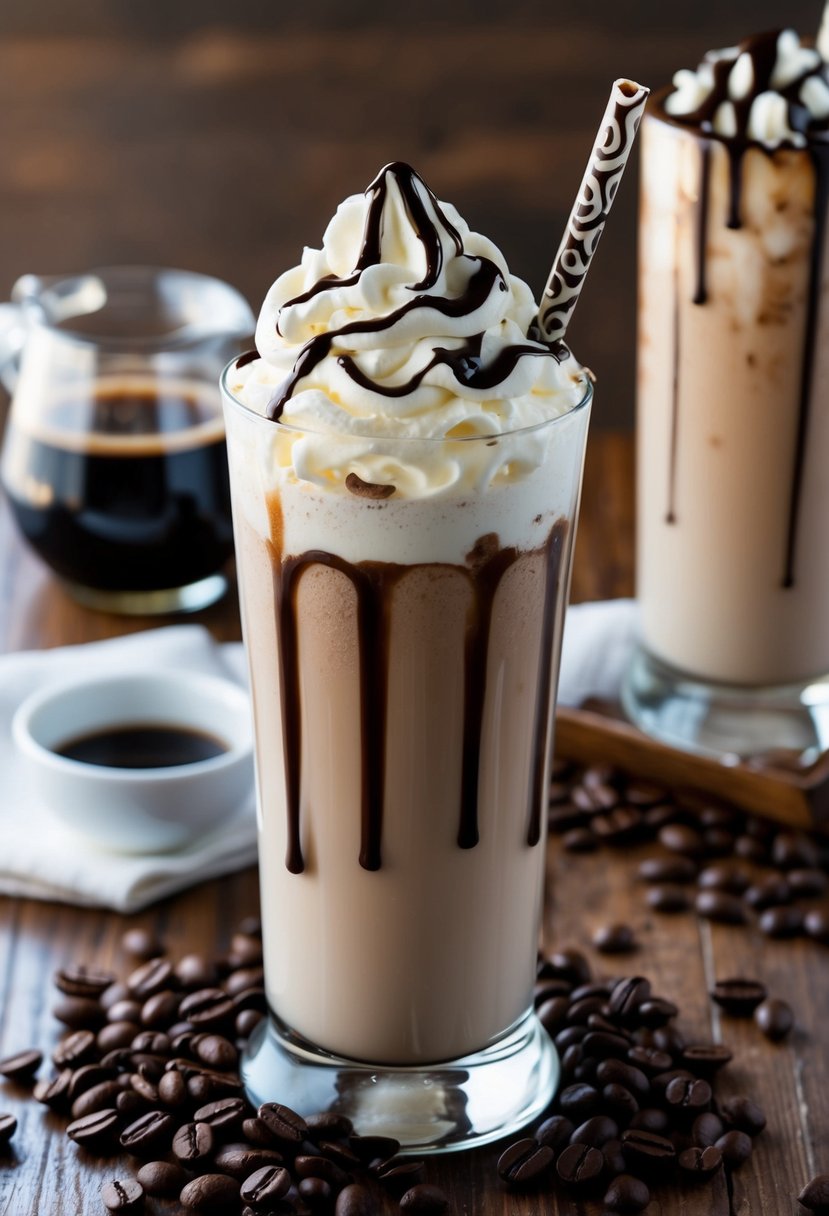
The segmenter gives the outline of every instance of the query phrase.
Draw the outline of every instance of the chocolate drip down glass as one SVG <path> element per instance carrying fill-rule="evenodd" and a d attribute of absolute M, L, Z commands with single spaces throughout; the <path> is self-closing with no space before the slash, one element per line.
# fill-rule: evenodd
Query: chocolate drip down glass
<path fill-rule="evenodd" d="M 556 1051 L 532 1010 L 545 863 L 546 815 L 554 703 L 591 391 L 586 379 L 581 404 L 556 418 L 518 432 L 469 438 L 371 440 L 373 454 L 395 459 L 493 464 L 501 450 L 515 455 L 490 482 L 415 499 L 358 481 L 356 494 L 282 475 L 301 444 L 321 438 L 255 413 L 232 395 L 225 375 L 223 386 L 244 635 L 250 665 L 255 724 L 265 980 L 271 1016 L 254 1035 L 243 1063 L 244 1080 L 254 1101 L 280 1101 L 304 1113 L 330 1109 L 350 1116 L 359 1132 L 384 1131 L 410 1150 L 450 1150 L 504 1136 L 545 1109 L 558 1079 Z M 326 436 L 325 443 L 343 446 L 338 467 L 347 465 L 349 436 Z"/>

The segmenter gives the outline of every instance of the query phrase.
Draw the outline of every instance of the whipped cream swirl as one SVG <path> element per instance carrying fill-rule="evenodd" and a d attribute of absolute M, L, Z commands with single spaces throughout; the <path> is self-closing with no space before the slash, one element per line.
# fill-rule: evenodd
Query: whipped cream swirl
<path fill-rule="evenodd" d="M 563 344 L 550 346 L 529 336 L 538 311 L 528 285 L 510 273 L 501 252 L 485 237 L 471 231 L 452 206 L 439 202 L 411 167 L 397 162 L 385 167 L 365 193 L 344 200 L 327 228 L 321 250 L 305 249 L 301 264 L 279 277 L 266 296 L 256 329 L 256 352 L 239 360 L 227 385 L 249 407 L 305 434 L 291 436 L 291 463 L 298 478 L 339 490 L 350 473 L 373 486 L 393 487 L 398 497 L 437 494 L 459 483 L 481 486 L 538 465 L 544 453 L 530 440 L 483 444 L 417 442 L 501 436 L 542 423 L 572 409 L 586 395 L 585 373 Z"/>
<path fill-rule="evenodd" d="M 782 146 L 804 148 L 810 139 L 825 139 L 829 120 L 829 70 L 818 50 L 804 44 L 793 29 L 754 35 L 736 46 L 707 53 L 696 70 L 678 70 L 673 79 L 674 90 L 667 95 L 663 104 L 667 114 L 679 121 L 698 125 L 703 132 L 728 140 L 752 141 L 770 150 Z"/>

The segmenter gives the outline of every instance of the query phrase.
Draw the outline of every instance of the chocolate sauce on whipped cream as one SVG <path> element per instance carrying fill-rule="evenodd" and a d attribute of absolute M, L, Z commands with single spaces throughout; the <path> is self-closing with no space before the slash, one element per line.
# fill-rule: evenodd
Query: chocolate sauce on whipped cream
<path fill-rule="evenodd" d="M 793 464 L 781 583 L 784 588 L 794 587 L 797 534 L 812 389 L 829 191 L 829 119 L 812 114 L 801 96 L 804 86 L 812 77 L 827 82 L 827 66 L 821 59 L 808 61 L 784 83 L 772 83 L 778 63 L 781 31 L 775 30 L 746 38 L 732 53 L 717 52 L 706 55 L 700 68 L 711 72 L 711 86 L 697 106 L 680 112 L 670 104 L 675 90 L 664 90 L 653 103 L 661 119 L 698 131 L 700 160 L 695 244 L 696 286 L 692 302 L 699 305 L 707 304 L 707 247 L 710 218 L 710 164 L 712 139 L 724 145 L 729 161 L 730 187 L 726 227 L 741 229 L 744 159 L 747 151 L 753 148 L 773 159 L 781 149 L 802 152 L 811 158 L 815 178 L 814 219 L 805 334 L 801 368 L 796 445 Z M 786 123 L 791 132 L 769 142 L 752 137 L 750 129 L 754 103 L 774 93 L 785 101 Z M 679 423 L 678 376 L 675 372 L 671 427 L 669 487 L 666 523 L 675 524 L 675 457 Z M 749 85 L 741 95 L 735 95 L 731 78 L 735 65 L 743 55 L 750 69 Z M 728 135 L 717 129 L 717 115 L 723 105 L 731 106 L 734 130 Z M 680 334 L 676 325 L 674 359 L 678 362 Z"/>
<path fill-rule="evenodd" d="M 358 863 L 366 870 L 381 869 L 384 787 L 385 782 L 391 603 L 396 583 L 419 566 L 371 561 L 352 563 L 321 549 L 283 558 L 279 551 L 277 525 L 271 551 L 276 606 L 288 818 L 286 867 L 294 875 L 305 869 L 301 840 L 302 754 L 302 705 L 298 652 L 299 625 L 296 594 L 303 574 L 317 564 L 338 571 L 348 579 L 355 591 L 360 677 L 361 796 L 361 840 Z M 495 597 L 505 574 L 519 559 L 542 553 L 545 573 L 543 624 L 540 636 L 526 842 L 529 847 L 540 842 L 545 795 L 545 775 L 550 741 L 555 605 L 561 571 L 566 567 L 567 521 L 556 521 L 542 549 L 528 552 L 500 547 L 497 536 L 481 537 L 464 566 L 450 567 L 466 576 L 472 592 L 464 655 L 464 728 L 457 842 L 461 849 L 473 848 L 479 842 L 478 800 L 490 633 Z M 436 570 L 448 568 L 438 562 Z"/>

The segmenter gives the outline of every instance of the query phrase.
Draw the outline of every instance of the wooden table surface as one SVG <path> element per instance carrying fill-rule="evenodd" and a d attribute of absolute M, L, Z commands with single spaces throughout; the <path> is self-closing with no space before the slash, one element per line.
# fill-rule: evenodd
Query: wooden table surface
<path fill-rule="evenodd" d="M 551 841 L 544 927 L 547 946 L 571 944 L 584 949 L 599 972 L 609 970 L 590 945 L 591 932 L 599 923 L 622 919 L 634 924 L 642 945 L 632 964 L 683 1010 L 680 1025 L 699 1041 L 721 1035 L 706 994 L 714 978 L 743 974 L 764 978 L 772 991 L 789 999 L 797 1013 L 797 1029 L 783 1045 L 767 1044 L 752 1022 L 729 1021 L 723 1028 L 736 1055 L 721 1081 L 724 1092 L 750 1092 L 766 1110 L 770 1126 L 757 1142 L 753 1161 L 734 1176 L 730 1190 L 722 1179 L 711 1188 L 658 1192 L 647 1215 L 783 1216 L 795 1210 L 793 1197 L 816 1169 L 829 1169 L 829 1090 L 826 1053 L 829 1046 L 829 952 L 812 942 L 766 942 L 752 929 L 711 926 L 691 916 L 667 919 L 648 916 L 633 877 L 636 850 L 611 861 L 565 856 Z M 47 1048 L 57 1039 L 51 1014 L 51 974 L 65 961 L 81 959 L 123 971 L 119 940 L 127 925 L 149 926 L 162 936 L 173 955 L 225 949 L 237 920 L 257 910 L 256 872 L 248 871 L 194 888 L 129 919 L 113 913 L 17 899 L 0 898 L 0 1056 L 34 1044 Z M 78 1152 L 62 1134 L 60 1122 L 12 1085 L 0 1086 L 0 1110 L 12 1110 L 20 1120 L 11 1157 L 0 1157 L 0 1216 L 76 1216 L 103 1211 L 97 1189 L 114 1169 Z M 590 440 L 573 586 L 574 601 L 632 593 L 633 456 L 630 436 L 596 432 Z M 123 621 L 76 607 L 18 541 L 4 508 L 0 513 L 0 645 L 8 650 L 85 641 L 148 626 L 148 620 Z M 453 1212 L 479 1216 L 530 1216 L 535 1213 L 598 1216 L 602 1205 L 577 1203 L 557 1193 L 513 1194 L 502 1188 L 495 1171 L 498 1146 L 430 1162 L 429 1178 L 449 1191 Z M 222 605 L 200 616 L 219 638 L 239 637 L 235 592 Z"/>

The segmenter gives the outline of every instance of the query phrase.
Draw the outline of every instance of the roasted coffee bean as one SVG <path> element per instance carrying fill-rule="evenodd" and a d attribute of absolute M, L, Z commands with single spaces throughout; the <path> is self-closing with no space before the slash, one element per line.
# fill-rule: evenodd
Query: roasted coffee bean
<path fill-rule="evenodd" d="M 223 1174 L 209 1173 L 195 1178 L 184 1186 L 180 1194 L 180 1202 L 186 1207 L 209 1215 L 224 1216 L 226 1212 L 234 1211 L 238 1206 L 240 1194 L 239 1182 Z"/>
<path fill-rule="evenodd" d="M 228 995 L 234 996 L 251 988 L 261 988 L 264 981 L 264 970 L 262 966 L 239 968 L 230 974 L 224 984 L 224 989 Z"/>
<path fill-rule="evenodd" d="M 562 845 L 565 850 L 572 853 L 588 853 L 596 851 L 599 846 L 599 841 L 593 831 L 588 828 L 576 826 L 564 831 L 562 839 Z"/>
<path fill-rule="evenodd" d="M 618 1139 L 613 1139 L 602 1145 L 601 1151 L 603 1155 L 605 1164 L 604 1173 L 611 1178 L 623 1174 L 627 1171 L 627 1167 L 621 1151 L 621 1141 Z"/>
<path fill-rule="evenodd" d="M 658 836 L 660 843 L 671 852 L 693 859 L 701 858 L 705 853 L 705 845 L 702 835 L 695 829 L 685 824 L 679 823 L 669 823 L 660 829 Z"/>
<path fill-rule="evenodd" d="M 550 1145 L 541 1144 L 534 1139 L 524 1138 L 513 1143 L 504 1150 L 498 1160 L 497 1171 L 502 1180 L 512 1185 L 520 1186 L 532 1183 L 539 1179 L 553 1163 L 555 1155 Z"/>
<path fill-rule="evenodd" d="M 759 926 L 764 935 L 777 939 L 790 938 L 796 936 L 801 932 L 803 925 L 803 915 L 801 910 L 794 905 L 767 908 L 759 919 Z"/>
<path fill-rule="evenodd" d="M 750 834 L 737 835 L 734 845 L 734 851 L 737 856 L 757 864 L 765 864 L 769 858 L 769 852 L 764 842 L 754 838 Z"/>
<path fill-rule="evenodd" d="M 187 1020 L 200 1030 L 213 1029 L 218 1024 L 226 1021 L 234 1016 L 232 1000 L 223 989 L 216 987 L 208 987 L 188 993 L 182 1000 L 179 1007 L 179 1016 Z"/>
<path fill-rule="evenodd" d="M 43 1055 L 39 1050 L 30 1049 L 15 1053 L 0 1060 L 0 1075 L 6 1078 L 20 1083 L 30 1081 L 42 1065 Z"/>
<path fill-rule="evenodd" d="M 743 894 L 750 885 L 750 874 L 744 867 L 736 864 L 721 862 L 707 867 L 700 872 L 697 878 L 697 884 L 702 889 L 710 889 L 719 890 L 738 895 Z"/>
<path fill-rule="evenodd" d="M 133 1022 L 122 1022 L 109 1022 L 98 1033 L 96 1043 L 98 1051 L 105 1054 L 111 1051 L 130 1048 L 135 1037 L 139 1030 L 138 1024 Z"/>
<path fill-rule="evenodd" d="M 120 1137 L 120 1145 L 138 1157 L 151 1155 L 161 1148 L 169 1147 L 175 1125 L 173 1118 L 169 1113 L 161 1110 L 150 1110 L 124 1129 Z"/>
<path fill-rule="evenodd" d="M 785 905 L 791 902 L 792 892 L 788 882 L 781 875 L 769 875 L 748 888 L 743 895 L 744 901 L 757 911 L 761 911 L 772 907 Z"/>
<path fill-rule="evenodd" d="M 653 1045 L 656 1049 L 666 1052 L 674 1057 L 680 1056 L 686 1045 L 686 1039 L 676 1026 L 662 1023 L 653 1030 Z M 665 1001 L 659 1004 L 664 1007 Z"/>
<path fill-rule="evenodd" d="M 113 1180 L 104 1184 L 101 1189 L 101 1198 L 108 1211 L 122 1213 L 136 1213 L 143 1209 L 144 1191 L 141 1185 L 135 1178 Z"/>
<path fill-rule="evenodd" d="M 258 1111 L 258 1115 L 265 1123 L 277 1139 L 287 1144 L 298 1144 L 305 1138 L 308 1128 L 303 1118 L 290 1108 L 278 1103 L 271 1102 L 261 1105 Z"/>
<path fill-rule="evenodd" d="M 322 1112 L 309 1116 L 306 1120 L 307 1136 L 312 1140 L 346 1138 L 352 1134 L 353 1128 L 351 1121 L 348 1117 L 332 1112 Z"/>
<path fill-rule="evenodd" d="M 744 1095 L 737 1095 L 722 1100 L 719 1104 L 720 1110 L 728 1125 L 753 1137 L 759 1134 L 766 1127 L 766 1117 L 761 1107 L 749 1097 Z"/>
<path fill-rule="evenodd" d="M 282 1143 L 274 1135 L 262 1119 L 257 1116 L 242 1119 L 242 1134 L 248 1142 L 256 1146 L 271 1149 L 277 1149 Z M 202 1114 L 207 1108 L 202 1106 L 201 1110 Z M 199 1110 L 195 1114 L 200 1115 Z M 208 1105 L 219 1105 L 217 1103 Z"/>
<path fill-rule="evenodd" d="M 277 1151 L 262 1147 L 258 1147 L 239 1142 L 223 1145 L 215 1153 L 214 1160 L 216 1168 L 241 1181 L 260 1168 L 284 1164 L 282 1155 Z"/>
<path fill-rule="evenodd" d="M 643 1071 L 633 1065 L 615 1058 L 608 1058 L 600 1063 L 596 1070 L 596 1081 L 603 1087 L 609 1084 L 615 1084 L 623 1086 L 638 1098 L 647 1098 L 650 1093 L 651 1083 Z"/>
<path fill-rule="evenodd" d="M 650 1202 L 650 1191 L 645 1182 L 628 1174 L 622 1174 L 615 1178 L 608 1188 L 603 1201 L 606 1208 L 615 1213 L 638 1213 L 644 1210 Z"/>
<path fill-rule="evenodd" d="M 217 968 L 214 962 L 199 954 L 190 954 L 185 956 L 175 965 L 174 972 L 175 977 L 182 988 L 191 991 L 212 987 L 217 983 L 219 977 Z"/>
<path fill-rule="evenodd" d="M 132 1041 L 131 1047 L 134 1052 L 164 1056 L 172 1056 L 172 1044 L 168 1035 L 158 1030 L 145 1030 L 139 1032 Z"/>
<path fill-rule="evenodd" d="M 136 1025 L 140 1022 L 141 1010 L 141 1003 L 131 998 L 125 998 L 113 1003 L 106 1011 L 107 1021 L 111 1023 L 128 1022 Z"/>
<path fill-rule="evenodd" d="M 774 865 L 786 870 L 818 867 L 820 863 L 820 853 L 816 844 L 807 836 L 801 833 L 785 832 L 777 832 L 772 847 L 772 860 Z"/>
<path fill-rule="evenodd" d="M 238 1013 L 251 1008 L 263 1013 L 267 1011 L 267 1005 L 266 995 L 263 987 L 248 987 L 232 996 L 233 1017 L 238 1016 Z"/>
<path fill-rule="evenodd" d="M 667 914 L 672 914 L 687 911 L 691 905 L 691 900 L 684 888 L 675 884 L 652 885 L 646 893 L 646 903 L 652 910 Z"/>
<path fill-rule="evenodd" d="M 628 1124 L 631 1117 L 639 1111 L 639 1103 L 630 1091 L 622 1085 L 612 1083 L 605 1086 L 602 1090 L 602 1100 L 607 1112 L 614 1118 Z"/>
<path fill-rule="evenodd" d="M 171 1109 L 179 1109 L 187 1103 L 189 1096 L 185 1080 L 181 1073 L 175 1070 L 165 1072 L 159 1080 L 157 1088 L 157 1094 L 160 1101 L 167 1107 Z"/>
<path fill-rule="evenodd" d="M 700 890 L 695 899 L 695 908 L 698 915 L 704 918 L 720 923 L 736 925 L 745 923 L 746 915 L 741 899 L 726 892 L 714 890 Z"/>
<path fill-rule="evenodd" d="M 236 1035 L 243 1039 L 247 1040 L 255 1029 L 263 1019 L 264 1015 L 260 1010 L 251 1008 L 241 1010 L 237 1013 L 234 1024 Z"/>
<path fill-rule="evenodd" d="M 137 999 L 143 1002 L 156 993 L 168 988 L 173 973 L 171 963 L 164 958 L 154 957 L 141 965 L 128 975 L 126 982 L 129 992 Z"/>
<path fill-rule="evenodd" d="M 556 835 L 564 835 L 569 832 L 583 827 L 590 821 L 590 814 L 568 802 L 552 807 L 548 812 L 548 824 L 550 832 Z"/>
<path fill-rule="evenodd" d="M 163 947 L 157 937 L 148 929 L 135 927 L 125 932 L 121 939 L 121 949 L 133 958 L 141 960 L 150 960 L 163 954 Z"/>
<path fill-rule="evenodd" d="M 740 978 L 732 978 L 716 982 L 710 994 L 712 1000 L 731 1016 L 748 1017 L 767 996 L 766 987 L 759 981 Z"/>
<path fill-rule="evenodd" d="M 558 1107 L 562 1114 L 570 1119 L 581 1120 L 593 1114 L 597 1109 L 599 1098 L 598 1091 L 591 1085 L 584 1083 L 577 1083 L 566 1087 L 560 1093 L 558 1099 Z"/>
<path fill-rule="evenodd" d="M 119 1095 L 124 1090 L 120 1081 L 111 1079 L 99 1083 L 80 1093 L 71 1104 L 71 1117 L 75 1120 L 80 1119 L 87 1115 L 115 1106 Z"/>
<path fill-rule="evenodd" d="M 641 880 L 650 883 L 688 884 L 694 882 L 697 876 L 697 867 L 691 859 L 679 856 L 655 856 L 644 859 L 638 867 L 638 873 Z"/>
<path fill-rule="evenodd" d="M 803 926 L 805 932 L 810 938 L 825 944 L 829 944 L 829 909 L 818 908 L 807 911 L 804 917 Z"/>
<path fill-rule="evenodd" d="M 668 796 L 667 791 L 662 787 L 652 783 L 638 780 L 625 781 L 624 794 L 625 801 L 637 806 L 648 808 L 666 800 Z"/>
<path fill-rule="evenodd" d="M 623 1022 L 634 1021 L 641 1004 L 649 999 L 651 994 L 651 984 L 646 978 L 639 976 L 621 978 L 614 986 L 609 997 L 609 1008 L 611 1015 Z"/>
<path fill-rule="evenodd" d="M 775 998 L 766 998 L 754 1011 L 754 1020 L 766 1037 L 772 1041 L 779 1041 L 786 1037 L 794 1025 L 794 1015 L 792 1009 L 785 1001 Z"/>
<path fill-rule="evenodd" d="M 706 1112 L 697 1116 L 692 1125 L 691 1134 L 694 1145 L 704 1148 L 714 1144 L 726 1130 L 721 1118 L 712 1112 Z"/>
<path fill-rule="evenodd" d="M 69 996 L 91 998 L 97 1001 L 101 996 L 115 981 L 115 977 L 108 972 L 94 968 L 86 967 L 82 963 L 59 970 L 55 975 L 54 981 L 57 988 L 63 993 Z"/>
<path fill-rule="evenodd" d="M 655 1093 L 663 1097 L 666 1089 L 671 1082 L 678 1078 L 689 1082 L 696 1079 L 694 1075 L 686 1069 L 678 1068 L 674 1068 L 665 1073 L 655 1075 L 651 1080 L 652 1087 Z"/>
<path fill-rule="evenodd" d="M 598 1148 L 576 1142 L 564 1149 L 556 1163 L 556 1171 L 560 1179 L 565 1183 L 572 1186 L 587 1186 L 596 1182 L 603 1172 L 605 1167 L 604 1156 Z"/>
<path fill-rule="evenodd" d="M 798 1201 L 804 1208 L 818 1216 L 825 1216 L 829 1211 L 829 1174 L 820 1174 L 811 1179 L 803 1188 L 798 1195 Z"/>
<path fill-rule="evenodd" d="M 109 1147 L 114 1142 L 120 1122 L 120 1116 L 115 1108 L 107 1108 L 88 1114 L 69 1123 L 65 1131 L 71 1140 L 82 1146 L 98 1150 Z"/>
<path fill-rule="evenodd" d="M 354 1135 L 349 1136 L 349 1146 L 361 1161 L 368 1162 L 378 1158 L 388 1159 L 396 1155 L 400 1149 L 400 1143 L 396 1138 L 379 1135 Z"/>
<path fill-rule="evenodd" d="M 320 1177 L 327 1181 L 335 1192 L 339 1190 L 353 1180 L 353 1176 L 334 1161 L 315 1152 L 315 1154 L 299 1154 L 294 1158 L 293 1167 L 298 1177 Z"/>
<path fill-rule="evenodd" d="M 619 806 L 604 813 L 593 816 L 590 822 L 590 831 L 603 842 L 611 847 L 627 844 L 642 833 L 645 820 L 642 811 L 632 806 Z"/>
<path fill-rule="evenodd" d="M 164 989 L 149 996 L 140 1009 L 140 1020 L 143 1025 L 152 1028 L 163 1028 L 169 1026 L 175 1021 L 181 998 L 179 994 L 169 989 Z"/>
<path fill-rule="evenodd" d="M 219 1132 L 226 1134 L 233 1129 L 241 1128 L 249 1108 L 245 1098 L 232 1096 L 220 1099 L 206 1104 L 195 1110 L 193 1117 L 194 1121 L 205 1123 L 213 1129 L 214 1133 Z M 268 1131 L 268 1147 L 274 1143 L 274 1135 Z"/>
<path fill-rule="evenodd" d="M 570 1010 L 570 1002 L 566 997 L 557 996 L 543 1002 L 537 1009 L 538 1017 L 548 1034 L 554 1037 L 565 1024 Z"/>
<path fill-rule="evenodd" d="M 555 1035 L 554 1040 L 556 1046 L 560 1053 L 564 1052 L 571 1046 L 575 1044 L 581 1044 L 589 1032 L 587 1025 L 575 1025 L 568 1026 L 561 1030 Z"/>
<path fill-rule="evenodd" d="M 363 1185 L 358 1183 L 352 1183 L 341 1190 L 337 1197 L 335 1205 L 335 1216 L 374 1216 L 376 1209 L 369 1190 Z"/>
<path fill-rule="evenodd" d="M 794 898 L 816 898 L 821 896 L 829 890 L 829 877 L 822 870 L 815 868 L 791 869 L 786 876 Z"/>
<path fill-rule="evenodd" d="M 589 963 L 582 953 L 572 948 L 568 948 L 555 952 L 545 960 L 540 975 L 546 978 L 558 978 L 566 980 L 575 986 L 589 982 L 591 975 Z"/>
<path fill-rule="evenodd" d="M 670 1110 L 683 1114 L 689 1117 L 694 1117 L 708 1108 L 711 1102 L 712 1094 L 711 1087 L 706 1080 L 698 1079 L 688 1081 L 682 1078 L 674 1078 L 665 1089 L 665 1100 Z"/>
<path fill-rule="evenodd" d="M 361 1164 L 360 1158 L 349 1145 L 337 1140 L 320 1139 L 317 1143 L 317 1151 L 346 1170 L 358 1169 Z"/>
<path fill-rule="evenodd" d="M 653 1107 L 647 1107 L 636 1112 L 631 1119 L 629 1127 L 635 1130 L 644 1130 L 660 1134 L 666 1134 L 670 1126 L 669 1118 L 663 1110 Z"/>
<path fill-rule="evenodd" d="M 100 996 L 99 1001 L 100 1007 L 107 1011 L 118 1001 L 129 998 L 129 992 L 125 984 L 119 981 L 116 981 L 108 986 Z"/>
<path fill-rule="evenodd" d="M 674 1003 L 662 998 L 655 997 L 641 1003 L 637 1011 L 637 1017 L 642 1025 L 653 1028 L 662 1027 L 671 1019 L 677 1016 L 678 1008 Z"/>
<path fill-rule="evenodd" d="M 622 1135 L 622 1152 L 630 1167 L 635 1170 L 658 1169 L 672 1165 L 676 1158 L 675 1148 L 671 1140 L 664 1136 L 642 1129 L 629 1129 Z"/>
<path fill-rule="evenodd" d="M 161 1055 L 132 1051 L 131 1056 L 133 1068 L 138 1074 L 156 1084 L 164 1073 L 169 1057 Z"/>
<path fill-rule="evenodd" d="M 600 1114 L 591 1117 L 575 1129 L 570 1138 L 570 1144 L 585 1144 L 600 1148 L 608 1141 L 619 1137 L 619 1127 L 615 1120 L 604 1114 Z"/>
<path fill-rule="evenodd" d="M 88 997 L 76 996 L 65 996 L 56 1002 L 52 1009 L 53 1016 L 70 1029 L 87 1030 L 96 1028 L 102 1025 L 106 1017 L 105 1012 L 97 1000 Z"/>
<path fill-rule="evenodd" d="M 397 1158 L 395 1157 L 372 1168 L 372 1172 L 385 1189 L 396 1195 L 401 1195 L 412 1187 L 424 1181 L 425 1177 L 425 1165 L 424 1161 Z"/>
<path fill-rule="evenodd" d="M 689 1044 L 681 1054 L 681 1063 L 693 1071 L 705 1077 L 712 1075 L 731 1061 L 733 1054 L 726 1045 L 714 1043 L 706 1044 Z"/>
<path fill-rule="evenodd" d="M 230 954 L 234 961 L 235 965 L 234 969 L 261 964 L 263 956 L 263 950 L 261 936 L 252 935 L 236 931 L 232 938 Z"/>
<path fill-rule="evenodd" d="M 70 1068 L 63 1068 L 55 1077 L 37 1082 L 33 1091 L 34 1098 L 51 1109 L 56 1110 L 65 1109 L 68 1104 L 73 1073 Z"/>
<path fill-rule="evenodd" d="M 564 1115 L 558 1114 L 549 1117 L 542 1122 L 536 1131 L 535 1138 L 538 1143 L 549 1147 L 556 1153 L 569 1143 L 570 1137 L 575 1129 L 572 1121 Z"/>
<path fill-rule="evenodd" d="M 172 1151 L 177 1160 L 184 1165 L 192 1167 L 202 1164 L 212 1152 L 214 1143 L 213 1132 L 208 1124 L 200 1122 L 191 1122 L 183 1125 L 176 1131 L 172 1141 Z"/>
<path fill-rule="evenodd" d="M 17 1128 L 17 1121 L 14 1115 L 0 1112 L 0 1147 L 5 1148 L 13 1136 Z"/>
<path fill-rule="evenodd" d="M 328 1183 L 321 1179 L 310 1178 L 301 1180 L 298 1185 L 297 1190 L 299 1195 L 305 1204 L 313 1211 L 328 1211 L 331 1205 L 332 1192 Z"/>
<path fill-rule="evenodd" d="M 630 1040 L 622 1035 L 605 1031 L 591 1030 L 583 1040 L 583 1047 L 586 1055 L 599 1060 L 611 1057 L 623 1059 L 627 1056 L 630 1045 Z"/>
<path fill-rule="evenodd" d="M 158 1101 L 158 1093 L 157 1086 L 140 1073 L 130 1075 L 130 1084 L 132 1089 L 151 1107 L 157 1106 Z"/>
<path fill-rule="evenodd" d="M 198 1059 L 212 1068 L 222 1070 L 229 1070 L 235 1068 L 238 1063 L 238 1051 L 230 1041 L 223 1036 L 215 1034 L 197 1035 L 193 1040 L 193 1048 Z"/>
<path fill-rule="evenodd" d="M 88 1090 L 106 1081 L 113 1080 L 117 1077 L 116 1070 L 104 1066 L 98 1063 L 92 1063 L 73 1070 L 69 1091 L 69 1099 L 73 1101 Z"/>
<path fill-rule="evenodd" d="M 748 1160 L 752 1153 L 752 1142 L 750 1137 L 744 1132 L 737 1130 L 732 1130 L 727 1132 L 716 1141 L 714 1147 L 720 1151 L 724 1163 L 731 1169 L 737 1169 Z"/>
<path fill-rule="evenodd" d="M 669 1054 L 651 1047 L 634 1046 L 629 1049 L 627 1056 L 628 1061 L 647 1075 L 652 1076 L 668 1070 L 672 1067 L 673 1059 Z"/>
<path fill-rule="evenodd" d="M 611 954 L 629 953 L 637 949 L 637 944 L 634 932 L 631 926 L 623 923 L 612 923 L 598 927 L 593 934 L 592 939 L 595 948 L 602 953 Z"/>
<path fill-rule="evenodd" d="M 419 1183 L 403 1194 L 399 1201 L 400 1211 L 421 1214 L 442 1213 L 449 1207 L 449 1200 L 446 1194 L 438 1187 L 431 1184 Z"/>
<path fill-rule="evenodd" d="M 147 1112 L 152 1107 L 146 1100 L 130 1088 L 119 1093 L 115 1102 L 116 1109 L 126 1122 L 133 1122 L 141 1115 Z"/>
<path fill-rule="evenodd" d="M 68 1035 L 58 1044 L 52 1055 L 52 1061 L 59 1068 L 75 1068 L 89 1061 L 95 1054 L 96 1041 L 95 1034 L 89 1029 L 80 1029 Z"/>
<path fill-rule="evenodd" d="M 152 1161 L 140 1167 L 135 1176 L 147 1195 L 162 1198 L 178 1198 L 181 1191 L 190 1179 L 189 1173 L 180 1165 L 165 1161 Z"/>
<path fill-rule="evenodd" d="M 619 794 L 611 787 L 604 785 L 586 786 L 583 784 L 574 786 L 571 792 L 571 801 L 576 808 L 590 814 L 595 814 L 612 809 L 619 802 Z"/>
<path fill-rule="evenodd" d="M 703 1147 L 693 1146 L 681 1151 L 678 1157 L 678 1165 L 684 1174 L 703 1179 L 711 1177 L 722 1165 L 723 1157 L 720 1149 L 713 1145 Z"/>
<path fill-rule="evenodd" d="M 280 1166 L 267 1166 L 254 1172 L 241 1184 L 241 1199 L 257 1209 L 266 1210 L 284 1196 L 291 1187 L 291 1177 L 287 1170 Z"/>

